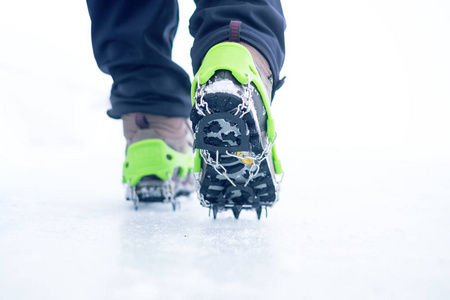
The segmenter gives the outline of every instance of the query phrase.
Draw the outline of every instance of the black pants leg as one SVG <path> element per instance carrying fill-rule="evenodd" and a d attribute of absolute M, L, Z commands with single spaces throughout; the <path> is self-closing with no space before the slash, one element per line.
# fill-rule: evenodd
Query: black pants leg
<path fill-rule="evenodd" d="M 274 76 L 274 91 L 283 83 L 279 81 L 279 74 L 284 61 L 285 52 L 284 35 L 285 26 L 286 27 L 280 0 L 195 0 L 197 8 L 190 20 L 190 33 L 196 39 L 191 50 L 191 56 L 194 73 L 199 69 L 202 60 L 208 50 L 213 46 L 218 43 L 228 40 L 230 20 L 236 20 L 242 22 L 240 37 L 242 41 L 246 42 L 256 48 L 268 61 Z"/>
<path fill-rule="evenodd" d="M 110 117 L 119 118 L 124 114 L 134 112 L 150 113 L 171 116 L 188 117 L 191 105 L 190 98 L 190 80 L 186 72 L 171 60 L 172 43 L 178 23 L 178 4 L 176 0 L 87 0 L 88 7 L 92 22 L 92 40 L 95 58 L 100 69 L 104 72 L 111 75 L 114 81 L 111 92 L 112 109 L 107 112 Z M 196 0 L 197 8 L 190 21 L 190 31 L 195 40 L 191 53 L 193 68 L 195 73 L 208 49 L 218 43 L 228 40 L 228 27 L 231 20 L 238 20 L 242 22 L 241 39 L 258 49 L 267 59 L 274 75 L 275 90 L 279 80 L 279 72 L 284 60 L 284 31 L 285 25 L 280 0 Z"/>
<path fill-rule="evenodd" d="M 111 99 L 112 109 L 108 111 L 108 115 L 113 118 L 120 118 L 122 114 L 137 112 L 150 113 L 171 116 L 189 117 L 190 105 L 190 79 L 186 72 L 171 60 L 172 44 L 178 24 L 178 4 L 176 0 L 89 0 L 87 2 L 92 22 L 92 40 L 95 58 L 100 69 L 104 72 L 111 75 L 114 81 L 111 92 Z"/>

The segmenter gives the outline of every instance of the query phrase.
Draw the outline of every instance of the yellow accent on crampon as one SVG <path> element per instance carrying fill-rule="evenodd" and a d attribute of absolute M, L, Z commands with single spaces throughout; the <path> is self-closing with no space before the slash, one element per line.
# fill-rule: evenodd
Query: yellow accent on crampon
<path fill-rule="evenodd" d="M 240 160 L 244 163 L 248 165 L 249 165 L 253 164 L 253 160 L 249 158 L 245 158 L 244 153 L 249 153 L 247 152 L 237 152 L 237 156 L 242 157 Z"/>

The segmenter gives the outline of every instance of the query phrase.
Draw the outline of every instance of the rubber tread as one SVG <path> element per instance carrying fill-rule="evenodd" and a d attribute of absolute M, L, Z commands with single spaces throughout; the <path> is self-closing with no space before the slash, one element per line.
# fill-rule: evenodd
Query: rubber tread
<path fill-rule="evenodd" d="M 204 168 L 204 175 L 201 183 L 200 192 L 206 201 L 213 205 L 218 205 L 220 210 L 237 206 L 250 205 L 256 208 L 262 206 L 272 206 L 276 199 L 276 191 L 267 160 L 265 160 L 261 163 L 259 173 L 249 183 L 247 187 L 241 187 L 242 191 L 250 188 L 253 192 L 254 197 L 239 196 L 234 198 L 227 194 L 227 190 L 234 187 L 227 179 L 219 175 L 213 167 L 207 164 Z M 230 101 L 233 97 L 227 94 L 219 93 L 213 94 L 205 95 L 204 99 L 213 115 L 217 114 L 218 117 L 223 116 L 223 112 L 233 114 L 238 102 Z M 246 113 L 243 118 L 249 138 L 248 149 L 244 149 L 246 151 L 259 154 L 263 152 L 261 138 L 258 132 L 257 123 L 251 113 Z M 220 146 L 215 149 L 209 148 L 211 157 L 216 160 L 216 150 L 219 154 L 219 163 L 223 165 L 226 169 L 228 174 L 233 174 L 242 170 L 246 166 L 237 158 L 228 156 Z M 201 121 L 203 117 L 194 106 L 191 113 L 191 117 L 194 133 L 198 133 L 198 125 Z M 215 189 L 211 189 L 212 186 L 221 186 L 225 188 L 221 191 Z M 246 170 L 240 175 L 248 179 L 249 172 Z M 262 188 L 257 187 L 262 186 Z"/>

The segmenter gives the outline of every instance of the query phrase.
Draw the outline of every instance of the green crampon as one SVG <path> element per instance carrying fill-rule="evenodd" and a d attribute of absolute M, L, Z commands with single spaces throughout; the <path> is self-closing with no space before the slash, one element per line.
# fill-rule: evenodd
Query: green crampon
<path fill-rule="evenodd" d="M 157 139 L 147 139 L 132 144 L 128 147 L 125 161 L 123 167 L 123 183 L 127 183 L 131 186 L 136 186 L 143 177 L 146 176 L 154 175 L 165 181 L 170 179 L 174 174 L 175 170 L 178 170 L 177 177 L 184 177 L 193 169 L 193 156 L 191 152 L 183 153 L 176 151 L 167 145 L 163 140 Z"/>
<path fill-rule="evenodd" d="M 204 59 L 200 68 L 194 78 L 191 90 L 192 103 L 194 104 L 197 89 L 198 85 L 205 84 L 214 75 L 216 71 L 223 70 L 231 71 L 234 77 L 243 85 L 247 85 L 249 81 L 255 85 L 261 96 L 267 113 L 267 135 L 270 142 L 273 142 L 276 136 L 274 122 L 270 110 L 270 100 L 252 57 L 251 53 L 243 46 L 237 43 L 231 42 L 225 42 L 216 45 L 209 50 Z M 275 172 L 277 174 L 283 173 L 280 161 L 276 152 L 275 145 L 273 145 L 271 153 Z M 200 172 L 201 166 L 201 157 L 197 149 L 194 168 L 194 172 Z"/>

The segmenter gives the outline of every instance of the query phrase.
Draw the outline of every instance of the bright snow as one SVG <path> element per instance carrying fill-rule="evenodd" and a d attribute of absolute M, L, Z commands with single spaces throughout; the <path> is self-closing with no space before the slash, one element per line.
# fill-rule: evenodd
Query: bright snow
<path fill-rule="evenodd" d="M 439 0 L 341 1 L 283 1 L 287 20 L 287 59 L 282 74 L 287 76 L 287 83 L 278 93 L 274 103 L 274 114 L 278 131 L 278 148 L 285 170 L 281 201 L 258 222 L 255 212 L 243 212 L 239 221 L 234 219 L 231 212 L 221 214 L 214 221 L 195 199 L 184 200 L 180 211 L 172 212 L 170 205 L 143 206 L 137 213 L 124 198 L 124 190 L 120 183 L 124 146 L 121 123 L 105 117 L 111 80 L 96 68 L 90 45 L 89 17 L 84 1 L 3 1 L 0 5 L 0 106 L 0 299 L 430 299 L 450 299 L 450 73 L 450 4 Z M 194 7 L 192 1 L 181 1 L 181 23 L 174 49 L 174 59 L 190 71 L 188 47 L 193 43 L 187 32 L 188 18 Z"/>

